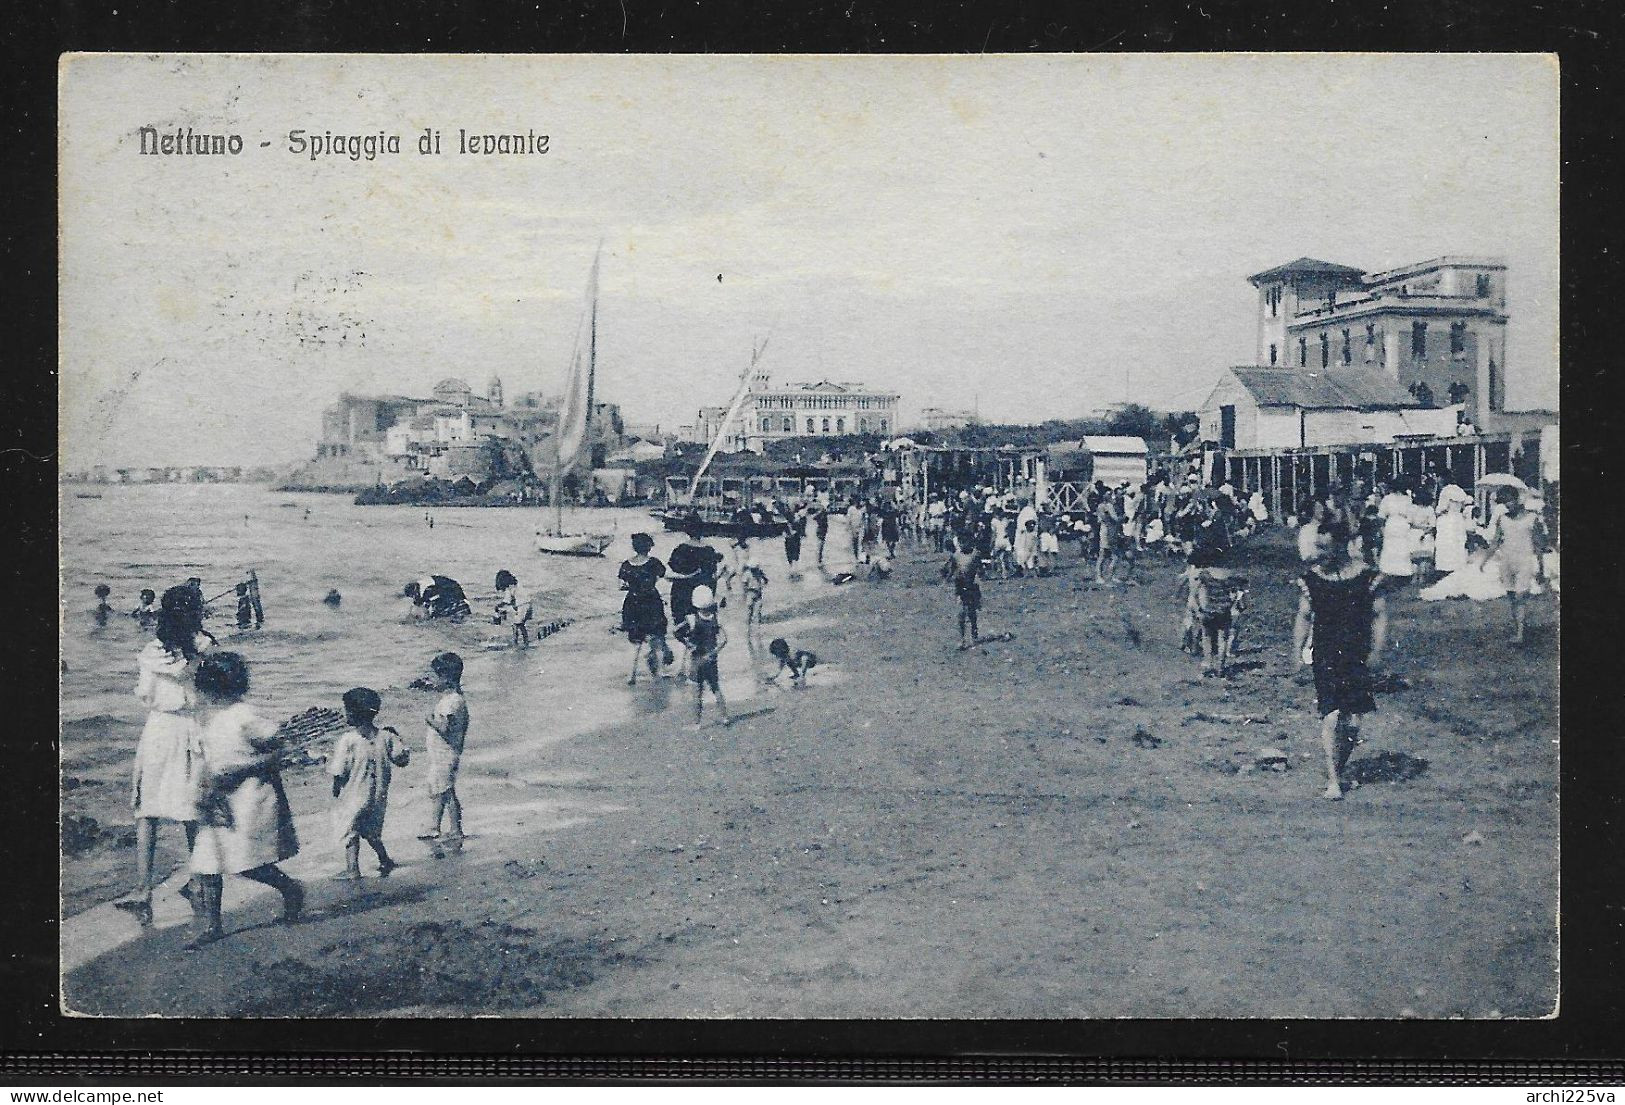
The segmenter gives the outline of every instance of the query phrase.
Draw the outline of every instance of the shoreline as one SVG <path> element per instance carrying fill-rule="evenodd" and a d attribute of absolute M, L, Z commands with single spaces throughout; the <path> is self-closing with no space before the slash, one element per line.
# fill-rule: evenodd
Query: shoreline
<path fill-rule="evenodd" d="M 1404 641 L 1409 687 L 1383 696 L 1351 768 L 1364 783 L 1339 804 L 1321 801 L 1312 694 L 1287 669 L 1293 565 L 1276 537 L 1247 550 L 1255 597 L 1235 680 L 1207 681 L 1177 647 L 1173 562 L 1141 561 L 1145 586 L 1095 589 L 1070 555 L 1057 576 L 988 582 L 984 632 L 1014 631 L 1014 640 L 956 652 L 952 593 L 935 579 L 936 554 L 905 552 L 893 581 L 820 590 L 792 607 L 770 589 L 770 631 L 821 655 L 808 688 L 761 692 L 774 711 L 694 732 L 671 682 L 626 688 L 627 647 L 585 664 L 536 655 L 544 684 L 493 682 L 506 653 L 470 669 L 473 722 L 462 784 L 470 839 L 463 854 L 435 862 L 411 839 L 424 805 L 413 766 L 399 772 L 386 837 L 403 868 L 350 886 L 312 879 L 311 921 L 291 929 L 266 924 L 274 903 L 228 879 L 228 939 L 177 965 L 187 912 L 172 892 L 159 894 L 160 927 L 141 935 L 128 919 L 81 915 L 64 923 L 64 992 L 72 1008 L 91 1015 L 310 1016 L 459 1015 L 742 1017 L 1546 1016 L 1555 1004 L 1557 865 L 1556 605 L 1534 606 L 1535 647 L 1519 653 L 1503 642 L 1504 604 L 1395 602 L 1394 638 Z M 313 824 L 293 873 L 324 876 L 338 861 Z M 742 636 L 730 621 L 723 688 L 744 707 Z M 1252 767 L 1259 745 L 1287 750 L 1288 771 Z M 1493 688 L 1474 663 L 1498 664 Z"/>

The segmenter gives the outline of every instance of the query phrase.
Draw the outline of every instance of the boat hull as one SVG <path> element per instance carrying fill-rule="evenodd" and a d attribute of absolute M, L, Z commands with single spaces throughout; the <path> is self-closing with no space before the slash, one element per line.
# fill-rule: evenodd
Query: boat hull
<path fill-rule="evenodd" d="M 786 524 L 782 522 L 740 522 L 710 518 L 678 511 L 652 511 L 652 516 L 660 520 L 668 531 L 686 532 L 693 526 L 698 526 L 698 535 L 703 537 L 760 538 L 772 538 L 783 534 Z"/>
<path fill-rule="evenodd" d="M 611 535 L 568 534 L 562 535 L 539 534 L 535 537 L 535 549 L 540 554 L 583 557 L 602 557 L 613 540 Z"/>

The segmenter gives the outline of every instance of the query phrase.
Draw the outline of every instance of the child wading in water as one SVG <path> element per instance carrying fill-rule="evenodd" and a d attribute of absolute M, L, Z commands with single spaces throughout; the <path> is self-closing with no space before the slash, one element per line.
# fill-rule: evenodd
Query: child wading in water
<path fill-rule="evenodd" d="M 778 677 L 788 669 L 791 681 L 792 686 L 804 686 L 808 673 L 819 663 L 816 655 L 806 650 L 793 650 L 784 638 L 776 638 L 769 644 L 769 652 L 777 661 L 778 665 L 773 675 L 766 677 L 766 682 L 775 683 Z"/>
<path fill-rule="evenodd" d="M 1294 630 L 1294 655 L 1302 659 L 1306 644 L 1310 644 L 1328 781 L 1323 797 L 1335 800 L 1343 798 L 1342 772 L 1359 738 L 1360 717 L 1374 709 L 1370 668 L 1385 646 L 1387 627 L 1386 601 L 1380 590 L 1381 574 L 1363 563 L 1352 560 L 1348 551 L 1353 534 L 1346 522 L 1338 520 L 1322 526 L 1317 542 L 1317 560 L 1300 579 L 1300 596 Z"/>
<path fill-rule="evenodd" d="M 943 579 L 951 581 L 960 604 L 958 622 L 960 640 L 959 649 L 966 650 L 979 640 L 978 616 L 981 600 L 981 592 L 978 581 L 982 559 L 972 540 L 965 533 L 955 536 L 954 549 L 942 569 Z"/>
<path fill-rule="evenodd" d="M 330 760 L 335 828 L 345 855 L 345 868 L 333 878 L 341 880 L 360 879 L 360 843 L 365 840 L 377 856 L 380 877 L 386 877 L 397 865 L 386 852 L 382 837 L 393 767 L 406 767 L 411 756 L 393 728 L 378 728 L 374 721 L 382 705 L 378 692 L 360 686 L 343 694 L 345 716 L 351 728 L 338 737 Z"/>
<path fill-rule="evenodd" d="M 761 609 L 765 588 L 769 582 L 765 572 L 756 562 L 752 554 L 747 554 L 741 577 L 744 596 L 746 601 L 746 613 L 747 633 L 755 625 L 761 623 Z"/>
<path fill-rule="evenodd" d="M 462 808 L 454 786 L 469 724 L 469 711 L 460 683 L 464 665 L 460 656 L 452 651 L 438 654 L 431 662 L 432 686 L 443 693 L 427 716 L 427 787 L 431 802 L 429 825 L 418 839 L 460 846 L 463 839 Z M 449 832 L 442 833 L 441 825 L 449 819 Z"/>
<path fill-rule="evenodd" d="M 692 597 L 694 609 L 678 627 L 675 634 L 691 651 L 692 675 L 695 685 L 695 729 L 699 728 L 703 718 L 703 698 L 707 685 L 712 689 L 724 725 L 730 724 L 726 704 L 720 688 L 718 661 L 720 651 L 727 645 L 727 635 L 717 618 L 717 601 L 710 587 L 695 587 Z"/>
<path fill-rule="evenodd" d="M 290 924 L 300 919 L 305 899 L 304 886 L 279 869 L 276 864 L 297 854 L 299 845 L 277 761 L 281 747 L 277 724 L 263 718 L 244 700 L 249 690 L 249 669 L 239 654 L 218 651 L 200 659 L 194 684 L 209 714 L 201 729 L 201 742 L 205 773 L 200 804 L 201 820 L 191 857 L 191 898 L 201 927 L 187 948 L 196 948 L 222 938 L 223 875 L 236 874 L 279 890 L 283 900 L 282 921 Z"/>
<path fill-rule="evenodd" d="M 494 585 L 498 593 L 498 599 L 493 616 L 493 624 L 509 624 L 512 630 L 513 648 L 530 648 L 529 625 L 533 612 L 531 599 L 520 594 L 518 580 L 508 569 L 501 569 L 495 576 Z"/>

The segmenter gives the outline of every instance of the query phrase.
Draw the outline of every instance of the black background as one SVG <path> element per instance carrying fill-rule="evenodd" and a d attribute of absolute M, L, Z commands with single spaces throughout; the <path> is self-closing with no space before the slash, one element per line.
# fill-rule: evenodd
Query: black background
<path fill-rule="evenodd" d="M 1619 120 L 1621 4 L 1440 2 L 1103 3 L 1045 8 L 1032 4 L 946 4 L 913 10 L 870 3 L 700 3 L 695 0 L 351 5 L 321 0 L 243 4 L 100 0 L 8 14 L 0 33 L 14 59 L 0 165 L 6 175 L 4 361 L 8 396 L 0 426 L 0 481 L 8 507 L 4 650 L 5 716 L 0 732 L 0 856 L 0 1079 L 36 1081 L 48 1071 L 178 1082 L 188 1076 L 537 1077 L 588 1079 L 1258 1081 L 1625 1081 L 1625 858 L 1625 720 L 1620 709 L 1624 573 L 1618 375 L 1622 365 Z M 57 1014 L 56 496 L 55 191 L 56 57 L 66 50 L 182 51 L 581 52 L 944 52 L 1294 50 L 1542 51 L 1560 55 L 1563 97 L 1562 392 L 1569 590 L 1563 604 L 1562 1005 L 1548 1021 L 671 1022 L 667 1021 L 187 1021 L 66 1019 Z"/>

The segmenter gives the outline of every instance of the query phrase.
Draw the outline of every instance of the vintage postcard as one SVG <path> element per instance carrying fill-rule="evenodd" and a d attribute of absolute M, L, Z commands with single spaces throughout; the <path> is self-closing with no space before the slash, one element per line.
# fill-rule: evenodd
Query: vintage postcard
<path fill-rule="evenodd" d="M 65 1012 L 96 1017 L 1021 1018 L 1546 1018 L 1559 1008 L 1558 63 L 1549 55 L 519 56 L 68 54 L 60 62 L 61 976 Z"/>

